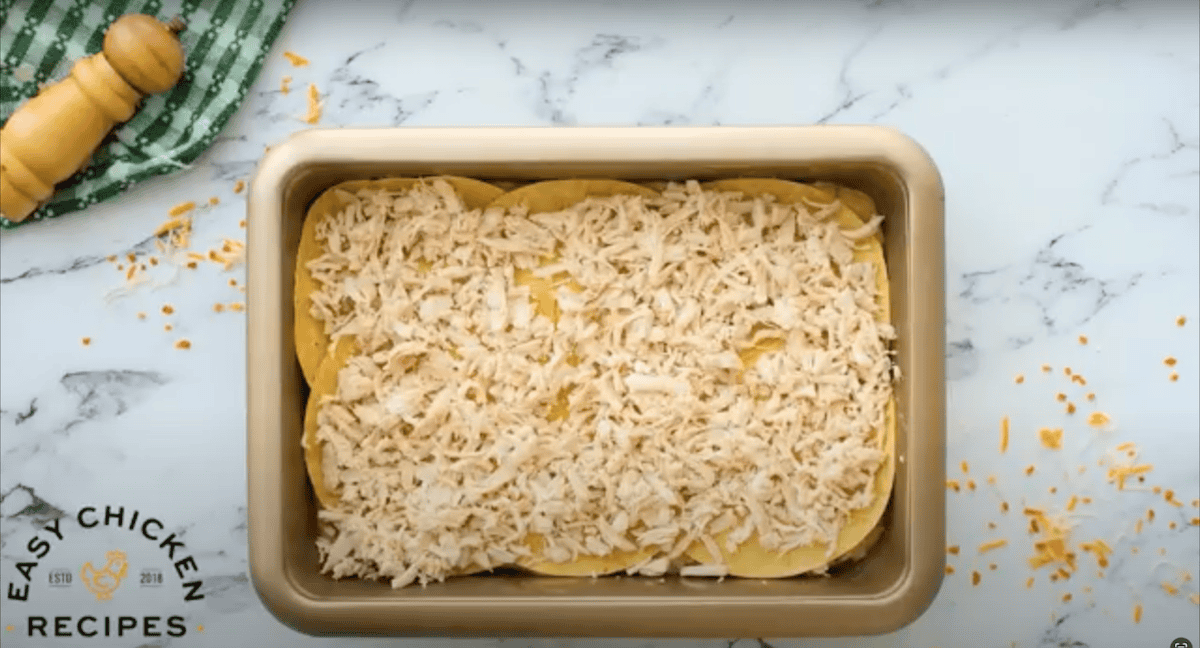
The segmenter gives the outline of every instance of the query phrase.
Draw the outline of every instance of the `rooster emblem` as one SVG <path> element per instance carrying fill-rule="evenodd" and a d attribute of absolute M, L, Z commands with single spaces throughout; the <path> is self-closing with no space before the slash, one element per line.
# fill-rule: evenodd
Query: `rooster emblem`
<path fill-rule="evenodd" d="M 113 592 L 117 590 L 121 582 L 125 578 L 128 568 L 126 553 L 117 549 L 106 552 L 106 563 L 102 569 L 96 569 L 91 562 L 84 563 L 79 576 L 87 589 L 95 595 L 98 601 L 111 600 Z"/>

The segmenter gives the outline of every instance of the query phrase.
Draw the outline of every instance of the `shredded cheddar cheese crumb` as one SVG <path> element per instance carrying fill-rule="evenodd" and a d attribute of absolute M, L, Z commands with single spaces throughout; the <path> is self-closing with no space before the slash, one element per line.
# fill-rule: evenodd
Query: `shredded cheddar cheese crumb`
<path fill-rule="evenodd" d="M 954 490 L 956 492 L 960 492 L 960 483 L 956 480 L 947 480 L 946 482 L 947 488 Z"/>
<path fill-rule="evenodd" d="M 989 566 L 989 570 L 993 571 L 997 570 L 998 566 L 996 563 L 990 563 Z"/>
<path fill-rule="evenodd" d="M 972 585 L 977 586 L 981 581 L 981 574 L 977 571 L 972 571 Z"/>
<path fill-rule="evenodd" d="M 1057 487 L 1053 486 L 1050 486 L 1048 490 L 1050 494 L 1055 494 L 1057 491 Z"/>
<path fill-rule="evenodd" d="M 154 236 L 160 236 L 183 227 L 189 222 L 186 218 L 172 218 L 156 228 Z"/>
<path fill-rule="evenodd" d="M 186 339 L 179 339 L 175 344 L 175 349 L 191 349 L 191 343 Z"/>
<path fill-rule="evenodd" d="M 90 345 L 91 341 L 91 337 L 83 337 L 81 340 L 82 346 L 86 346 Z"/>
<path fill-rule="evenodd" d="M 169 332 L 173 330 L 173 326 L 169 323 L 164 325 L 164 331 Z"/>
<path fill-rule="evenodd" d="M 1086 399 L 1089 401 L 1094 401 L 1095 399 L 1095 393 L 1090 392 L 1086 394 Z"/>
<path fill-rule="evenodd" d="M 1185 325 L 1187 320 L 1185 316 L 1181 315 L 1176 320 L 1176 324 L 1181 327 Z"/>
<path fill-rule="evenodd" d="M 289 94 L 290 90 L 289 85 L 293 77 L 284 75 L 281 80 L 280 87 L 281 93 L 285 95 Z"/>
<path fill-rule="evenodd" d="M 245 305 L 239 302 L 233 302 L 228 305 L 228 308 L 232 311 L 236 312 L 240 312 L 244 311 Z"/>
<path fill-rule="evenodd" d="M 136 317 L 140 320 L 145 320 L 147 316 L 145 312 L 138 312 Z"/>
<path fill-rule="evenodd" d="M 161 309 L 161 312 L 164 314 L 169 315 L 174 313 L 174 307 L 169 304 L 164 304 Z"/>
<path fill-rule="evenodd" d="M 969 466 L 968 461 L 964 460 L 960 462 L 960 467 L 963 473 L 969 473 Z"/>
<path fill-rule="evenodd" d="M 231 277 L 228 281 L 228 285 L 232 287 L 236 287 L 238 284 L 236 279 L 232 278 Z"/>
<path fill-rule="evenodd" d="M 246 226 L 246 221 L 247 220 L 243 219 L 239 221 L 239 227 L 241 228 L 245 228 Z"/>
<path fill-rule="evenodd" d="M 1179 373 L 1172 372 L 1169 376 L 1170 381 L 1174 382 L 1178 381 L 1179 377 Z"/>
<path fill-rule="evenodd" d="M 1026 585 L 1026 589 L 1031 589 L 1035 581 L 1035 578 L 1031 576 L 1027 578 Z"/>
<path fill-rule="evenodd" d="M 1165 365 L 1174 367 L 1177 363 L 1176 358 L 1169 356 L 1163 360 Z"/>
<path fill-rule="evenodd" d="M 1183 507 L 1183 503 L 1175 499 L 1175 494 L 1173 490 L 1169 489 L 1164 491 L 1163 496 L 1165 501 L 1173 506 L 1179 508 Z"/>
<path fill-rule="evenodd" d="M 954 567 L 951 565 L 947 564 L 945 567 L 945 574 L 950 575 L 954 573 Z"/>
<path fill-rule="evenodd" d="M 186 263 L 186 267 L 190 269 L 195 269 L 199 266 L 198 265 L 196 261 L 189 261 Z"/>
<path fill-rule="evenodd" d="M 215 303 L 213 306 L 213 310 L 218 313 L 220 313 L 224 311 L 224 305 L 221 303 Z"/>
<path fill-rule="evenodd" d="M 1196 605 L 1200 605 L 1200 593 L 1194 593 L 1189 596 L 1189 601 Z"/>
<path fill-rule="evenodd" d="M 306 58 L 290 51 L 283 52 L 283 56 L 288 59 L 292 66 L 297 67 L 306 66 L 310 63 Z"/>
<path fill-rule="evenodd" d="M 1038 431 L 1041 442 L 1044 448 L 1057 450 L 1062 448 L 1063 429 L 1042 428 Z"/>
<path fill-rule="evenodd" d="M 947 547 L 947 553 L 954 555 L 958 555 L 960 551 L 959 545 L 951 545 Z"/>
<path fill-rule="evenodd" d="M 157 266 L 158 264 L 158 259 L 152 255 L 149 259 L 149 261 L 151 266 Z"/>
<path fill-rule="evenodd" d="M 126 274 L 126 280 L 132 280 L 138 269 L 138 265 L 130 265 Z"/>
<path fill-rule="evenodd" d="M 1017 384 L 1021 384 L 1024 382 L 1025 378 L 1023 374 L 1018 374 L 1015 378 L 1015 383 Z"/>
<path fill-rule="evenodd" d="M 319 93 L 315 85 L 310 83 L 308 87 L 308 111 L 304 119 L 307 124 L 317 124 L 321 118 L 322 112 L 322 106 Z"/>
<path fill-rule="evenodd" d="M 113 263 L 115 263 L 117 259 L 117 255 L 108 255 L 106 258 L 108 262 Z"/>
<path fill-rule="evenodd" d="M 208 204 L 211 205 L 215 206 L 216 205 L 220 202 L 218 197 L 214 196 L 208 199 Z"/>
<path fill-rule="evenodd" d="M 1003 513 L 1007 513 L 1009 510 L 1009 505 L 1006 501 L 1002 501 L 1000 506 L 1002 514 Z"/>
<path fill-rule="evenodd" d="M 1102 412 L 1097 411 L 1089 415 L 1087 422 L 1090 426 L 1097 428 L 1103 427 L 1111 422 L 1111 420 L 1109 416 Z"/>
<path fill-rule="evenodd" d="M 1068 376 L 1068 377 L 1072 375 L 1072 371 L 1070 367 L 1064 367 L 1064 375 Z"/>
<path fill-rule="evenodd" d="M 1041 369 L 1044 373 L 1048 373 L 1052 370 L 1051 366 L 1047 364 L 1042 364 Z"/>
<path fill-rule="evenodd" d="M 1143 528 L 1143 520 L 1139 518 L 1135 524 L 1135 533 L 1140 534 Z"/>
<path fill-rule="evenodd" d="M 1069 402 L 1068 401 L 1066 408 L 1066 413 L 1069 414 L 1074 414 L 1076 411 L 1076 407 L 1073 403 Z"/>
<path fill-rule="evenodd" d="M 1133 619 L 1135 624 L 1140 624 L 1143 609 L 1141 604 L 1134 605 L 1133 614 Z"/>
<path fill-rule="evenodd" d="M 186 202 L 180 203 L 172 207 L 168 212 L 170 216 L 177 217 L 194 210 L 196 205 L 194 201 L 188 201 Z"/>
<path fill-rule="evenodd" d="M 973 491 L 976 489 L 976 485 L 974 481 L 972 480 L 968 480 L 966 485 L 969 490 Z"/>
<path fill-rule="evenodd" d="M 1006 546 L 1009 542 L 1005 539 L 999 539 L 983 543 L 979 546 L 978 551 L 981 554 Z"/>
<path fill-rule="evenodd" d="M 1070 593 L 1065 593 L 1062 598 L 1063 603 L 1069 602 L 1072 598 L 1072 594 Z"/>
<path fill-rule="evenodd" d="M 1029 476 L 1033 474 L 1035 470 L 1035 466 L 1031 464 L 1031 465 L 1027 466 L 1025 470 L 1025 476 Z"/>
<path fill-rule="evenodd" d="M 990 530 L 993 530 L 997 528 L 997 524 L 994 522 L 989 521 L 987 524 L 987 528 Z"/>
<path fill-rule="evenodd" d="M 1155 518 L 1155 513 L 1153 508 L 1149 508 L 1147 511 L 1147 522 L 1153 522 Z"/>
<path fill-rule="evenodd" d="M 990 485 L 995 485 L 997 481 L 996 476 L 994 475 L 989 475 L 987 478 L 987 483 Z"/>
<path fill-rule="evenodd" d="M 1190 524 L 1194 526 L 1200 526 L 1200 517 L 1194 517 L 1190 519 Z"/>
<path fill-rule="evenodd" d="M 1008 447 L 1009 440 L 1010 424 L 1009 417 L 1005 416 L 1001 421 L 1000 448 L 1000 453 L 1005 453 Z"/>
<path fill-rule="evenodd" d="M 240 193 L 244 190 L 245 186 L 245 182 L 242 180 L 236 180 L 233 190 L 235 194 Z"/>
<path fill-rule="evenodd" d="M 1066 394 L 1061 392 L 1056 394 L 1056 400 L 1060 402 L 1065 402 L 1067 398 Z"/>
<path fill-rule="evenodd" d="M 1148 464 L 1139 464 L 1137 465 L 1119 465 L 1111 467 L 1108 471 L 1107 476 L 1107 481 L 1111 483 L 1115 481 L 1119 490 L 1124 490 L 1126 480 L 1130 477 L 1137 476 L 1143 479 L 1141 475 L 1148 472 L 1152 469 L 1152 465 Z"/>
<path fill-rule="evenodd" d="M 1078 499 L 1076 495 L 1072 495 L 1068 501 L 1065 507 L 1067 511 L 1073 511 L 1077 505 Z"/>
<path fill-rule="evenodd" d="M 1079 344 L 1084 345 L 1088 344 L 1088 337 L 1084 335 L 1080 335 L 1078 338 Z"/>
<path fill-rule="evenodd" d="M 1083 376 L 1079 374 L 1074 374 L 1071 378 L 1072 382 L 1074 382 L 1082 386 L 1087 386 L 1087 381 Z"/>
<path fill-rule="evenodd" d="M 1176 522 L 1172 521 L 1168 524 L 1169 529 L 1174 530 L 1177 526 Z"/>

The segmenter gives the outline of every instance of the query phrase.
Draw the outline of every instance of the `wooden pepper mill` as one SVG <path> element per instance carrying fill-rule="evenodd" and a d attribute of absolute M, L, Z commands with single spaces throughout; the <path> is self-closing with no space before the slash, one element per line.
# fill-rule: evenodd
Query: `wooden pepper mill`
<path fill-rule="evenodd" d="M 12 221 L 22 221 L 53 195 L 55 185 L 85 167 L 96 149 L 114 126 L 131 118 L 144 95 L 162 93 L 175 85 L 184 70 L 184 52 L 177 35 L 185 26 L 177 17 L 166 24 L 148 15 L 130 14 L 118 18 L 106 31 L 102 52 L 77 61 L 67 78 L 45 88 L 14 112 L 0 131 L 0 214 Z"/>

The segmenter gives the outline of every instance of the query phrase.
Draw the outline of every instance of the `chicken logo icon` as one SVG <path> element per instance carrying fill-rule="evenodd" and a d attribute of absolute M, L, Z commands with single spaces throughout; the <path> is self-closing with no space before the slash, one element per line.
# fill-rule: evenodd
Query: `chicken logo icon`
<path fill-rule="evenodd" d="M 106 563 L 102 569 L 96 569 L 90 561 L 84 564 L 80 573 L 80 578 L 87 589 L 95 595 L 97 601 L 111 600 L 113 592 L 117 590 L 128 571 L 127 557 L 124 551 L 112 550 L 106 553 Z"/>

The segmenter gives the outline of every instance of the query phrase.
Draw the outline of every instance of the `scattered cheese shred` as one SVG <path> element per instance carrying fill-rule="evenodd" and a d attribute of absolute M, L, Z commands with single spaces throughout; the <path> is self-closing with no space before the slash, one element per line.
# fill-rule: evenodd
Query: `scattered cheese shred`
<path fill-rule="evenodd" d="M 236 312 L 241 312 L 245 310 L 244 304 L 239 302 L 234 302 L 227 305 L 230 310 Z"/>
<path fill-rule="evenodd" d="M 1176 320 L 1176 324 L 1181 327 L 1185 325 L 1187 320 L 1186 316 L 1180 315 Z"/>
<path fill-rule="evenodd" d="M 1062 596 L 1062 600 L 1064 603 L 1069 602 L 1070 602 L 1072 598 L 1072 594 L 1070 593 L 1066 593 Z"/>
<path fill-rule="evenodd" d="M 1032 475 L 1035 471 L 1035 466 L 1031 464 L 1026 467 L 1024 472 L 1026 476 L 1028 476 Z"/>
<path fill-rule="evenodd" d="M 195 209 L 196 205 L 194 201 L 189 201 L 180 203 L 172 207 L 168 212 L 171 217 L 178 217 Z"/>
<path fill-rule="evenodd" d="M 144 312 L 138 312 L 136 317 L 140 320 L 145 320 L 147 316 L 148 315 Z"/>
<path fill-rule="evenodd" d="M 232 191 L 236 194 L 240 194 L 244 189 L 246 185 L 244 181 L 239 179 L 235 183 Z"/>
<path fill-rule="evenodd" d="M 225 309 L 224 304 L 220 303 L 214 303 L 213 308 L 214 312 L 220 313 L 224 311 Z"/>
<path fill-rule="evenodd" d="M 1173 382 L 1174 382 L 1178 381 L 1179 377 L 1179 373 L 1172 372 L 1169 376 L 1169 380 Z"/>
<path fill-rule="evenodd" d="M 1107 474 L 1107 481 L 1111 483 L 1115 482 L 1119 490 L 1124 490 L 1126 480 L 1131 477 L 1142 475 L 1152 470 L 1153 466 L 1149 464 L 1138 464 L 1136 465 L 1117 465 L 1110 468 Z"/>
<path fill-rule="evenodd" d="M 161 308 L 161 312 L 166 315 L 174 314 L 174 307 L 170 304 L 164 304 Z"/>
<path fill-rule="evenodd" d="M 954 567 L 951 565 L 947 564 L 945 567 L 945 574 L 950 575 L 954 573 Z"/>
<path fill-rule="evenodd" d="M 951 545 L 947 547 L 947 553 L 954 555 L 958 555 L 960 551 L 960 547 L 957 545 Z"/>
<path fill-rule="evenodd" d="M 1041 443 L 1044 448 L 1058 450 L 1062 448 L 1063 429 L 1040 428 L 1039 435 Z"/>
<path fill-rule="evenodd" d="M 81 340 L 82 346 L 86 346 L 90 345 L 92 340 L 91 337 L 83 337 Z"/>
<path fill-rule="evenodd" d="M 157 227 L 153 235 L 157 237 L 185 226 L 188 224 L 188 219 L 184 218 L 172 218 Z"/>
<path fill-rule="evenodd" d="M 318 90 L 315 85 L 310 83 L 308 87 L 308 111 L 304 119 L 307 124 L 317 124 L 322 116 L 322 104 Z"/>
<path fill-rule="evenodd" d="M 183 350 L 190 349 L 192 345 L 190 341 L 186 339 L 180 339 L 174 345 L 176 349 L 181 349 Z"/>
<path fill-rule="evenodd" d="M 972 480 L 968 480 L 966 484 L 967 488 L 972 491 L 976 490 L 976 485 L 974 481 Z"/>
<path fill-rule="evenodd" d="M 1072 382 L 1074 382 L 1082 386 L 1087 386 L 1087 381 L 1083 376 L 1079 374 L 1074 374 L 1071 378 Z"/>
<path fill-rule="evenodd" d="M 1030 589 L 1034 586 L 1035 578 L 1031 576 L 1027 578 L 1026 585 L 1026 589 Z"/>
<path fill-rule="evenodd" d="M 1009 442 L 1010 420 L 1008 416 L 1004 416 L 1001 421 L 1000 438 L 1000 452 L 1004 454 L 1007 450 Z"/>
<path fill-rule="evenodd" d="M 1076 407 L 1074 403 L 1068 402 L 1066 408 L 1066 413 L 1069 414 L 1074 414 L 1076 411 Z"/>
<path fill-rule="evenodd" d="M 1045 373 L 1049 373 L 1052 369 L 1052 367 L 1048 364 L 1044 364 L 1041 366 L 1041 370 Z"/>
<path fill-rule="evenodd" d="M 1006 546 L 1009 542 L 1005 539 L 999 539 L 987 542 L 981 544 L 978 549 L 979 553 L 981 554 Z"/>
<path fill-rule="evenodd" d="M 1097 428 L 1102 428 L 1111 422 L 1111 418 L 1106 414 L 1102 412 L 1096 411 L 1089 415 L 1087 422 L 1090 426 Z"/>
<path fill-rule="evenodd" d="M 1000 505 L 1001 512 L 1006 514 L 1009 510 L 1009 505 L 1006 501 L 1002 501 Z"/>
<path fill-rule="evenodd" d="M 1163 496 L 1165 501 L 1175 507 L 1180 508 L 1184 506 L 1183 502 L 1178 501 L 1175 497 L 1174 491 L 1170 489 L 1164 490 Z"/>
<path fill-rule="evenodd" d="M 1163 361 L 1166 366 L 1170 366 L 1172 367 L 1177 364 L 1177 359 L 1171 356 L 1167 356 Z"/>
<path fill-rule="evenodd" d="M 1143 609 L 1141 604 L 1136 604 L 1133 609 L 1133 619 L 1134 623 L 1139 624 L 1142 618 Z"/>
<path fill-rule="evenodd" d="M 1193 593 L 1189 595 L 1189 601 L 1196 605 L 1200 605 L 1200 593 Z"/>
<path fill-rule="evenodd" d="M 1056 400 L 1060 402 L 1065 402 L 1067 399 L 1067 395 L 1061 392 L 1056 394 Z"/>
<path fill-rule="evenodd" d="M 1018 384 L 1022 384 L 1025 380 L 1025 378 L 1023 374 L 1018 374 L 1015 378 L 1015 383 Z"/>
<path fill-rule="evenodd" d="M 1072 495 L 1068 501 L 1065 507 L 1067 511 L 1073 511 L 1077 505 L 1078 499 L 1076 495 Z"/>
<path fill-rule="evenodd" d="M 989 475 L 986 480 L 989 485 L 994 485 L 997 483 L 997 479 L 995 475 Z"/>
<path fill-rule="evenodd" d="M 282 77 L 280 85 L 280 90 L 282 94 L 286 95 L 290 93 L 290 89 L 289 85 L 293 77 L 286 75 Z"/>
<path fill-rule="evenodd" d="M 306 66 L 309 64 L 309 60 L 302 56 L 290 51 L 284 51 L 283 56 L 290 62 L 292 66 L 297 67 Z"/>
<path fill-rule="evenodd" d="M 977 586 L 981 581 L 981 574 L 977 571 L 972 571 L 972 585 Z"/>
<path fill-rule="evenodd" d="M 960 464 L 961 469 L 964 474 L 969 473 L 969 465 L 967 461 L 963 460 Z"/>
<path fill-rule="evenodd" d="M 1088 344 L 1088 337 L 1084 335 L 1079 335 L 1078 340 L 1079 344 L 1084 345 Z"/>
<path fill-rule="evenodd" d="M 208 199 L 208 204 L 213 206 L 218 205 L 220 201 L 218 197 L 217 196 L 213 196 Z"/>
<path fill-rule="evenodd" d="M 1094 401 L 1096 396 L 1095 393 L 1090 392 L 1086 394 L 1086 399 L 1089 401 Z"/>
<path fill-rule="evenodd" d="M 957 480 L 949 479 L 946 483 L 947 488 L 951 489 L 956 492 L 960 492 L 960 485 Z"/>

